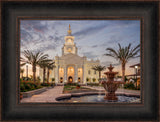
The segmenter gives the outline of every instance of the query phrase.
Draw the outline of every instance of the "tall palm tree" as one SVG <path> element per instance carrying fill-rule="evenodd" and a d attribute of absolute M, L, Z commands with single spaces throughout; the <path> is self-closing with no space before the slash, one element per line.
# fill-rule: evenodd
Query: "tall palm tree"
<path fill-rule="evenodd" d="M 47 59 L 45 60 L 44 60 L 38 63 L 40 64 L 38 64 L 42 69 L 43 67 L 43 83 L 45 83 L 45 79 L 46 69 L 47 68 L 49 64 L 52 60 L 48 59 Z"/>
<path fill-rule="evenodd" d="M 92 69 L 99 72 L 99 80 L 101 77 L 101 70 L 102 72 L 105 68 L 105 66 L 98 65 L 93 67 L 92 68 Z"/>
<path fill-rule="evenodd" d="M 53 69 L 54 67 L 55 69 L 55 67 L 54 63 L 56 62 L 50 62 L 49 64 L 48 62 L 47 69 L 48 69 L 47 74 L 47 84 L 49 81 L 49 71 Z"/>
<path fill-rule="evenodd" d="M 119 48 L 120 49 L 116 50 L 112 48 L 108 48 L 105 50 L 109 52 L 104 55 L 112 57 L 114 58 L 118 60 L 119 60 L 120 64 L 121 62 L 122 68 L 122 78 L 124 82 L 125 80 L 125 66 L 128 61 L 133 58 L 136 58 L 140 56 L 139 54 L 140 50 L 140 44 L 133 48 L 131 48 L 131 44 L 129 44 L 129 45 L 125 47 L 120 47 L 122 46 L 118 43 Z"/>
<path fill-rule="evenodd" d="M 41 62 L 47 59 L 48 57 L 48 55 L 46 54 L 44 54 L 40 52 L 34 53 L 28 50 L 25 50 L 24 53 L 24 57 L 27 59 L 26 62 L 32 65 L 33 79 L 34 82 L 36 82 L 36 66 Z"/>

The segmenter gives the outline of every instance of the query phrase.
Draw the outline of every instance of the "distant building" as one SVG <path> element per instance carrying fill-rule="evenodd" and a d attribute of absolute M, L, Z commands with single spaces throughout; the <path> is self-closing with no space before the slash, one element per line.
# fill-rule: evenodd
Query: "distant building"
<path fill-rule="evenodd" d="M 137 87 L 140 83 L 140 72 L 141 70 L 140 63 L 132 65 L 131 64 L 130 68 L 134 68 L 135 69 L 135 73 L 128 75 L 125 76 L 128 77 L 132 78 L 137 79 Z"/>
<path fill-rule="evenodd" d="M 70 24 L 69 26 L 68 35 L 64 37 L 65 41 L 65 42 L 62 48 L 62 56 L 55 56 L 55 66 L 57 67 L 50 71 L 50 80 L 49 80 L 51 83 L 51 79 L 54 78 L 56 83 L 72 83 L 77 82 L 82 83 L 86 83 L 86 79 L 89 79 L 89 82 L 93 82 L 93 79 L 96 79 L 95 83 L 96 82 L 98 82 L 99 74 L 97 71 L 92 70 L 92 67 L 98 65 L 100 65 L 100 61 L 99 60 L 93 61 L 94 60 L 89 61 L 86 56 L 80 57 L 78 54 L 78 48 L 77 48 L 75 43 L 74 42 L 74 36 L 72 36 L 71 32 Z M 43 75 L 42 69 L 40 74 L 41 80 Z"/>

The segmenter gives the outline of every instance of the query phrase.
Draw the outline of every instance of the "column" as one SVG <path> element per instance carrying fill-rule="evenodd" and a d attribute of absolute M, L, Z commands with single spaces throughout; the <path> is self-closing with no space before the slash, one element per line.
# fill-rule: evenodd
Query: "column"
<path fill-rule="evenodd" d="M 64 82 L 68 83 L 67 82 L 67 68 L 68 67 L 64 66 Z"/>
<path fill-rule="evenodd" d="M 75 65 L 75 69 L 74 76 L 75 82 L 78 82 L 78 77 L 77 70 L 78 72 L 77 65 Z"/>
<path fill-rule="evenodd" d="M 57 82 L 59 83 L 59 64 L 57 67 L 57 76 L 56 74 L 57 78 Z"/>
<path fill-rule="evenodd" d="M 82 65 L 82 83 L 86 82 L 84 80 L 84 65 Z"/>

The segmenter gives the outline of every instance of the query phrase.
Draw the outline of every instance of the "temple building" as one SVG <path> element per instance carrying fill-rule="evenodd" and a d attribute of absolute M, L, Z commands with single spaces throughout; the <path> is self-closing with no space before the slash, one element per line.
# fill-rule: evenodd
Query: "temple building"
<path fill-rule="evenodd" d="M 67 36 L 64 37 L 65 42 L 62 48 L 62 56 L 55 56 L 55 66 L 57 67 L 50 71 L 50 78 L 49 83 L 54 78 L 56 83 L 73 83 L 80 82 L 78 83 L 94 82 L 98 82 L 99 75 L 98 71 L 96 71 L 92 70 L 92 67 L 98 65 L 100 65 L 100 61 L 98 60 L 95 61 L 93 60 L 88 61 L 86 56 L 84 56 L 82 57 L 78 55 L 78 48 L 77 48 L 75 43 L 74 42 L 75 37 L 71 35 L 73 34 L 72 33 L 70 25 L 69 24 L 69 28 Z M 42 80 L 42 71 L 40 74 Z"/>

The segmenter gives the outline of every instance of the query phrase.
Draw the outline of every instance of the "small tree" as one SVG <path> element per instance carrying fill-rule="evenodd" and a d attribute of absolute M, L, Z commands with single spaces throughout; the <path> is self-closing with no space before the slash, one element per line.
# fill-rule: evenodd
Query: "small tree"
<path fill-rule="evenodd" d="M 55 78 L 52 78 L 52 84 L 55 80 Z"/>
<path fill-rule="evenodd" d="M 87 76 L 86 81 L 89 82 L 89 78 Z"/>
<path fill-rule="evenodd" d="M 96 80 L 95 78 L 92 79 L 94 83 Z"/>
<path fill-rule="evenodd" d="M 101 77 L 101 70 L 102 72 L 105 68 L 105 66 L 98 65 L 93 67 L 92 68 L 92 69 L 99 72 L 99 80 Z"/>

